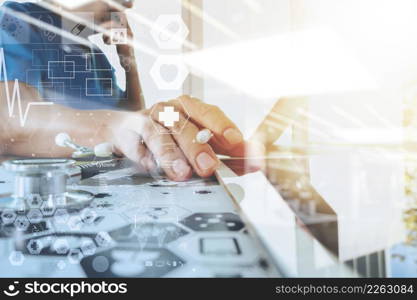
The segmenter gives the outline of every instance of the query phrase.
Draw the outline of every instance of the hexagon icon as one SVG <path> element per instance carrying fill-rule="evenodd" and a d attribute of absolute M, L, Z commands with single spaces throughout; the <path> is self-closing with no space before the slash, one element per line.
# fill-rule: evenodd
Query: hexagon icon
<path fill-rule="evenodd" d="M 83 254 L 79 248 L 75 248 L 70 250 L 67 256 L 68 260 L 71 264 L 78 264 L 81 260 L 83 258 Z"/>
<path fill-rule="evenodd" d="M 170 245 L 170 249 L 179 255 L 185 255 L 192 261 L 197 261 L 204 264 L 215 264 L 220 266 L 253 265 L 260 257 L 260 253 L 257 251 L 252 239 L 246 235 L 236 232 L 223 232 L 219 233 L 211 232 L 204 232 L 204 234 L 196 234 L 192 235 L 186 240 L 179 240 Z"/>
<path fill-rule="evenodd" d="M 189 31 L 186 25 L 180 15 L 176 14 L 165 14 L 158 17 L 154 23 L 151 29 L 151 34 L 153 38 L 157 44 L 161 49 L 179 49 L 182 45 L 187 37 L 189 33 Z"/>
<path fill-rule="evenodd" d="M 188 234 L 188 232 L 180 227 L 173 223 L 145 223 L 137 225 L 134 230 L 139 244 L 143 245 L 147 247 L 156 247 L 160 248 L 164 245 L 174 241 Z"/>
<path fill-rule="evenodd" d="M 150 74 L 156 85 L 159 89 L 164 90 L 176 90 L 181 88 L 185 80 L 189 73 L 188 69 L 184 63 L 181 57 L 177 55 L 160 55 L 156 60 L 150 71 Z"/>
<path fill-rule="evenodd" d="M 89 256 L 94 255 L 97 249 L 97 248 L 93 240 L 89 238 L 88 239 L 84 239 L 81 243 L 81 245 L 80 247 L 82 252 L 84 256 Z"/>
<path fill-rule="evenodd" d="M 25 259 L 25 258 L 22 252 L 20 251 L 12 251 L 9 256 L 9 261 L 11 265 L 16 266 L 21 266 L 23 263 Z"/>
<path fill-rule="evenodd" d="M 26 197 L 26 202 L 30 209 L 31 208 L 40 208 L 43 201 L 42 197 L 38 194 L 31 194 L 27 196 Z"/>
<path fill-rule="evenodd" d="M 54 219 L 55 222 L 59 224 L 63 224 L 67 223 L 68 219 L 69 219 L 69 215 L 66 209 L 62 208 L 58 208 L 55 212 Z"/>
<path fill-rule="evenodd" d="M 173 223 L 160 223 L 149 222 L 147 223 L 135 224 L 129 225 L 125 227 L 110 232 L 110 236 L 113 237 L 116 242 L 125 243 L 132 243 L 140 245 L 142 247 L 152 248 L 157 247 L 157 248 L 161 247 L 178 239 L 188 234 L 188 231 L 185 230 Z"/>
<path fill-rule="evenodd" d="M 27 248 L 30 254 L 35 255 L 36 255 L 40 254 L 43 248 L 43 244 L 42 243 L 40 240 L 32 239 L 27 244 Z"/>
<path fill-rule="evenodd" d="M 26 216 L 20 215 L 21 216 L 17 216 L 14 222 L 14 224 L 17 230 L 19 231 L 23 231 L 27 230 L 30 224 L 29 221 Z"/>
<path fill-rule="evenodd" d="M 89 208 L 84 208 L 81 212 L 81 218 L 82 222 L 86 223 L 87 224 L 92 224 L 97 217 L 97 214 L 93 209 Z"/>
<path fill-rule="evenodd" d="M 16 214 L 13 210 L 9 209 L 5 209 L 1 214 L 1 217 L 2 223 L 6 225 L 11 224 L 15 221 L 17 215 Z"/>
<path fill-rule="evenodd" d="M 181 107 L 181 113 L 172 105 L 160 103 L 152 106 L 150 112 L 149 117 L 156 131 L 160 134 L 180 134 L 188 122 L 190 118 L 190 116 L 180 97 L 179 97 L 177 102 Z M 164 144 L 163 147 L 176 147 L 176 143 L 170 144 Z M 158 121 L 154 120 L 153 116 L 158 116 Z M 161 127 L 160 123 L 161 124 L 165 127 Z M 168 129 L 168 132 L 165 130 Z"/>
<path fill-rule="evenodd" d="M 155 206 L 149 206 L 144 209 L 132 210 L 125 213 L 128 217 L 130 217 L 136 224 L 138 220 L 145 222 L 163 221 L 166 222 L 177 222 L 185 216 L 190 213 L 190 211 L 182 207 L 175 205 L 167 205 L 169 206 L 161 205 Z"/>
<path fill-rule="evenodd" d="M 195 231 L 238 231 L 240 230 L 245 226 L 238 215 L 231 213 L 195 213 L 183 219 L 180 223 L 189 228 Z"/>
<path fill-rule="evenodd" d="M 108 232 L 106 232 L 102 231 L 97 234 L 94 239 L 99 247 L 107 247 L 111 246 L 114 242 L 114 241 L 111 236 L 110 236 Z"/>
<path fill-rule="evenodd" d="M 80 216 L 71 216 L 68 220 L 68 227 L 73 231 L 77 231 L 81 230 L 82 224 L 82 220 Z"/>
<path fill-rule="evenodd" d="M 55 205 L 52 200 L 47 200 L 49 201 L 44 201 L 41 205 L 41 211 L 44 216 L 52 216 L 54 213 L 56 209 Z"/>
<path fill-rule="evenodd" d="M 57 254 L 64 255 L 69 251 L 69 245 L 68 241 L 64 238 L 59 238 L 57 239 L 56 239 L 52 246 L 52 250 L 54 250 Z"/>
<path fill-rule="evenodd" d="M 27 214 L 27 217 L 30 223 L 35 224 L 33 223 L 38 223 L 42 221 L 43 215 L 40 209 L 34 208 L 31 208 Z"/>

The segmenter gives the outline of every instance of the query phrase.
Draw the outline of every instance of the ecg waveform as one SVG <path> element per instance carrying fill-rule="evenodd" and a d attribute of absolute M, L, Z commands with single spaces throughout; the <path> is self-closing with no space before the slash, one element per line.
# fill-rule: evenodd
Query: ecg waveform
<path fill-rule="evenodd" d="M 9 117 L 10 118 L 14 117 L 15 104 L 17 103 L 20 125 L 22 127 L 24 127 L 26 123 L 31 106 L 38 106 L 53 105 L 53 102 L 38 102 L 40 101 L 32 102 L 28 102 L 25 108 L 23 110 L 22 103 L 19 85 L 19 80 L 14 78 L 13 92 L 10 98 L 10 92 L 8 83 L 4 84 L 7 101 Z M 4 78 L 4 82 L 8 81 L 7 74 L 6 63 L 3 48 L 0 48 L 0 78 L 3 73 Z"/>

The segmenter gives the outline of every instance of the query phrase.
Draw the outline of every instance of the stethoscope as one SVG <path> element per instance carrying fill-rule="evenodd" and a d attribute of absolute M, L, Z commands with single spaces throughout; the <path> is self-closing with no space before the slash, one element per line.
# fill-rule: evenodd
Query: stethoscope
<path fill-rule="evenodd" d="M 13 190 L 12 194 L 3 195 L 3 199 L 0 200 L 2 210 L 7 209 L 12 209 L 23 212 L 29 211 L 33 206 L 32 202 L 35 198 L 40 199 L 45 205 L 46 209 L 54 209 L 62 208 L 78 210 L 88 206 L 94 198 L 94 194 L 90 192 L 82 190 L 69 189 L 67 186 L 68 181 L 76 175 L 80 173 L 75 165 L 75 160 L 69 159 L 53 159 L 15 159 L 4 162 L 3 165 L 4 169 L 14 175 Z"/>
<path fill-rule="evenodd" d="M 89 205 L 94 198 L 94 194 L 90 192 L 78 189 L 69 189 L 67 186 L 70 179 L 74 184 L 81 180 L 81 171 L 80 167 L 76 166 L 76 161 L 72 159 L 48 158 L 40 159 L 14 159 L 6 161 L 2 164 L 4 169 L 13 175 L 14 179 L 13 188 L 13 192 L 5 195 L 0 195 L 0 210 L 5 209 L 13 209 L 25 212 L 31 208 L 30 200 L 35 196 L 39 198 L 43 202 L 47 202 L 52 208 L 81 209 Z M 112 160 L 116 159 L 113 154 L 113 146 L 109 143 L 101 143 L 92 148 L 79 145 L 74 142 L 67 133 L 59 133 L 55 138 L 55 145 L 69 148 L 73 149 L 72 158 L 77 159 L 90 158 L 102 158 Z M 199 132 L 196 137 L 196 142 L 200 143 L 207 142 L 213 134 L 206 129 Z M 160 179 L 163 172 L 159 163 L 156 161 L 157 167 L 154 171 L 150 171 L 148 175 L 156 179 Z"/>
<path fill-rule="evenodd" d="M 75 183 L 81 179 L 81 171 L 76 165 L 76 161 L 72 159 L 47 158 L 43 159 L 14 159 L 6 161 L 2 164 L 4 169 L 13 175 L 14 179 L 13 184 L 13 192 L 2 196 L 0 199 L 0 209 L 13 209 L 21 211 L 26 211 L 30 210 L 32 206 L 30 202 L 35 196 L 45 202 L 54 209 L 60 208 L 73 209 L 81 209 L 89 205 L 94 198 L 94 194 L 90 192 L 78 189 L 69 189 L 67 186 L 70 180 Z M 59 133 L 55 139 L 55 143 L 59 146 L 72 148 L 74 151 L 72 155 L 73 158 L 81 158 L 90 156 L 103 157 L 112 157 L 112 146 L 108 143 L 103 143 L 98 145 L 93 149 L 78 145 L 72 141 L 68 134 L 64 133 Z"/>

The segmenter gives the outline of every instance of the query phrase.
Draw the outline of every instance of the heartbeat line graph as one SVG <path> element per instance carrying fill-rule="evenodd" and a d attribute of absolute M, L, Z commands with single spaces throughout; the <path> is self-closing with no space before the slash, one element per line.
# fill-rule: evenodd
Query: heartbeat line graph
<path fill-rule="evenodd" d="M 8 108 L 9 118 L 15 117 L 14 116 L 15 105 L 17 101 L 17 106 L 20 124 L 21 127 L 24 127 L 26 123 L 31 106 L 40 106 L 53 105 L 53 102 L 41 102 L 37 101 L 33 102 L 28 102 L 25 108 L 23 109 L 22 101 L 20 92 L 19 81 L 18 79 L 14 79 L 13 90 L 11 98 L 10 96 L 10 92 L 8 83 L 6 64 L 3 48 L 0 48 L 0 78 L 3 73 L 5 85 L 5 89 L 6 97 Z"/>

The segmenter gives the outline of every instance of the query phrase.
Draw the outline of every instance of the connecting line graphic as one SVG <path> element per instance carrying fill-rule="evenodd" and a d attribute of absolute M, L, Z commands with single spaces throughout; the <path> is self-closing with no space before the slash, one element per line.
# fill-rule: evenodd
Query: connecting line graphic
<path fill-rule="evenodd" d="M 10 95 L 9 87 L 7 83 L 8 79 L 7 76 L 7 72 L 6 65 L 3 48 L 0 48 L 0 78 L 3 73 L 5 85 L 5 89 L 7 101 L 9 116 L 11 119 L 14 115 L 14 110 L 16 101 L 17 103 L 20 125 L 22 127 L 24 127 L 31 107 L 34 106 L 38 106 L 53 105 L 53 102 L 41 102 L 37 101 L 28 103 L 23 111 L 21 96 L 20 95 L 19 80 L 17 79 L 14 80 L 13 93 L 11 98 Z"/>

